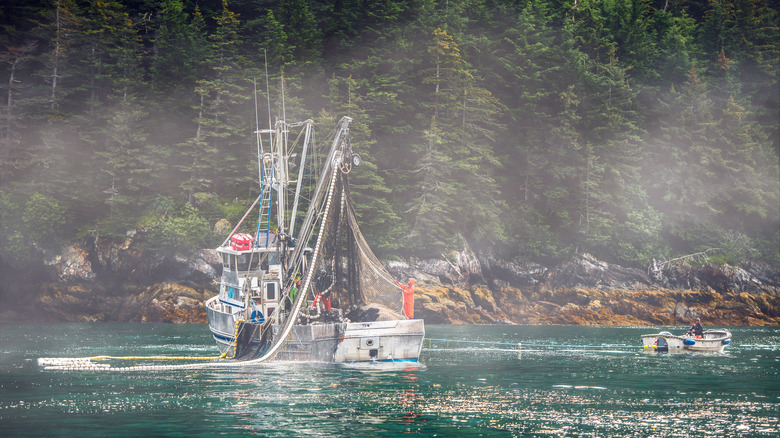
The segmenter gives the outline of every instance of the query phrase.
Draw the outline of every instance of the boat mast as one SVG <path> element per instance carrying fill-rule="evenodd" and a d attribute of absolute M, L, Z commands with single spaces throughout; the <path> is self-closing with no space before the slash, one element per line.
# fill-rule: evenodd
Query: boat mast
<path fill-rule="evenodd" d="M 327 187 L 330 183 L 330 179 L 327 175 L 331 175 L 333 167 L 338 166 L 346 159 L 351 159 L 351 157 L 343 157 L 338 153 L 349 131 L 349 125 L 352 120 L 350 117 L 345 116 L 339 121 L 339 126 L 336 133 L 327 158 L 324 163 L 316 189 L 310 202 L 307 214 L 300 229 L 298 242 L 295 246 L 291 259 L 291 266 L 295 266 L 300 259 L 303 251 L 313 233 L 314 223 L 318 218 L 319 210 L 327 192 Z"/>
<path fill-rule="evenodd" d="M 293 207 L 291 213 L 289 229 L 289 234 L 294 237 L 297 212 L 300 196 L 303 176 L 306 169 L 306 160 L 313 122 L 311 119 L 305 120 L 305 133 L 300 163 L 300 167 L 298 171 L 298 175 L 295 194 L 293 199 L 294 201 Z"/>
<path fill-rule="evenodd" d="M 286 114 L 284 96 L 285 92 L 284 87 L 284 77 L 282 71 L 281 78 L 281 86 L 282 118 L 281 122 L 277 122 L 278 134 L 276 156 L 274 158 L 277 165 L 275 167 L 278 173 L 276 184 L 278 197 L 277 206 L 277 225 L 279 233 L 286 233 L 284 227 L 286 220 L 285 216 L 288 179 L 288 154 L 287 147 L 289 131 L 289 127 L 286 122 Z"/>
<path fill-rule="evenodd" d="M 286 221 L 285 218 L 286 202 L 287 172 L 287 165 L 286 161 L 287 149 L 287 135 L 288 127 L 283 120 L 277 122 L 277 129 L 276 148 L 272 153 L 272 158 L 274 162 L 274 177 L 273 185 L 277 192 L 277 225 L 279 234 L 285 233 L 284 225 Z"/>

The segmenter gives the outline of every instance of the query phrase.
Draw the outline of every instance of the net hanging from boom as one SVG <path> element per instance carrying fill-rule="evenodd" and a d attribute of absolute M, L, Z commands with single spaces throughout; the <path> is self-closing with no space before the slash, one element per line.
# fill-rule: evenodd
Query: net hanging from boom
<path fill-rule="evenodd" d="M 396 313 L 399 318 L 403 320 L 403 298 L 398 285 L 386 269 L 373 253 L 360 230 L 350 194 L 348 173 L 343 171 L 338 175 L 339 181 L 335 195 L 340 200 L 329 217 L 330 229 L 325 248 L 324 260 L 333 274 L 336 287 L 341 286 L 342 297 L 338 300 L 342 307 L 348 307 L 380 305 Z"/>

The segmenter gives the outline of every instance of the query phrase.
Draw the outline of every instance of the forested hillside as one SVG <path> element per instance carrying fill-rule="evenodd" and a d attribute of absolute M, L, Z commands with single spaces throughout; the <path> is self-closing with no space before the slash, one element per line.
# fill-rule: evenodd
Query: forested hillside
<path fill-rule="evenodd" d="M 315 119 L 322 139 L 341 115 L 353 116 L 352 143 L 365 162 L 350 175 L 364 233 L 379 256 L 430 257 L 466 245 L 502 258 L 552 262 L 582 251 L 611 262 L 643 267 L 651 261 L 704 251 L 729 263 L 756 261 L 780 263 L 780 157 L 778 64 L 780 43 L 777 3 L 767 0 L 340 0 L 223 0 L 9 0 L 0 5 L 0 51 L 3 93 L 0 127 L 0 252 L 5 261 L 23 261 L 31 247 L 53 248 L 75 237 L 121 235 L 134 228 L 152 227 L 159 248 L 183 250 L 219 244 L 213 225 L 223 217 L 235 224 L 257 192 L 254 137 L 257 100 L 261 127 L 268 127 L 268 113 L 292 120 Z"/>

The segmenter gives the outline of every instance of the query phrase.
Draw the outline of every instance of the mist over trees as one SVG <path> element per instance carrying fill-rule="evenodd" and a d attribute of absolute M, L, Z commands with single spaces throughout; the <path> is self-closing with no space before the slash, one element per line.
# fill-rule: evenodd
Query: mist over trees
<path fill-rule="evenodd" d="M 469 0 L 361 1 L 11 0 L 0 6 L 0 58 L 3 67 L 0 130 L 0 255 L 6 262 L 25 260 L 30 247 L 53 248 L 71 239 L 91 235 L 123 235 L 132 228 L 152 227 L 162 248 L 183 249 L 217 245 L 223 238 L 211 230 L 220 218 L 236 222 L 256 194 L 255 131 L 255 86 L 262 127 L 268 127 L 267 113 L 293 120 L 315 119 L 321 139 L 343 114 L 353 117 L 353 146 L 366 162 L 350 175 L 363 233 L 380 256 L 429 257 L 464 245 L 505 258 L 549 263 L 583 251 L 605 260 L 644 268 L 650 261 L 708 250 L 725 262 L 780 262 L 780 89 L 777 78 L 780 56 L 777 4 L 768 0 Z"/>

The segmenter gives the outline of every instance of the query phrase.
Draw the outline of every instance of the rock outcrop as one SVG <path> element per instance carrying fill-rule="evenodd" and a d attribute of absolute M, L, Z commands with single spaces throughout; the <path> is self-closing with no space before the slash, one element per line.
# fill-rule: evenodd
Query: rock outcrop
<path fill-rule="evenodd" d="M 684 325 L 699 317 L 706 324 L 733 325 L 780 325 L 780 280 L 776 271 L 766 266 L 757 266 L 755 271 L 725 265 L 705 264 L 697 268 L 682 264 L 646 271 L 609 264 L 584 253 L 550 269 L 535 264 L 518 265 L 488 257 L 479 257 L 479 271 L 470 271 L 472 265 L 458 265 L 424 261 L 406 264 L 398 262 L 388 263 L 388 269 L 398 278 L 412 277 L 417 278 L 415 314 L 431 323 L 474 324 L 515 323 L 519 324 Z M 451 260 L 471 260 L 470 255 Z M 473 277 L 483 281 L 472 282 Z"/>
<path fill-rule="evenodd" d="M 199 323 L 206 322 L 206 314 L 203 302 L 213 294 L 211 290 L 186 286 L 178 283 L 161 283 L 146 287 L 140 291 L 133 287 L 115 290 L 108 290 L 101 288 L 90 288 L 79 285 L 62 286 L 55 283 L 47 283 L 42 285 L 41 293 L 34 305 L 35 312 L 27 316 L 27 320 L 44 321 L 93 322 L 123 321 L 128 322 L 154 322 Z"/>
<path fill-rule="evenodd" d="M 142 231 L 129 233 L 124 239 L 102 239 L 86 238 L 67 246 L 58 254 L 40 253 L 40 263 L 32 263 L 25 267 L 3 266 L 3 281 L 0 287 L 0 296 L 5 304 L 0 310 L 0 321 L 134 321 L 198 323 L 207 322 L 203 303 L 216 289 L 216 281 L 221 271 L 221 262 L 215 250 L 202 250 L 189 257 L 173 253 L 163 253 L 147 250 L 146 234 Z"/>
<path fill-rule="evenodd" d="M 385 265 L 395 278 L 405 283 L 408 278 L 416 278 L 415 316 L 431 324 L 590 324 L 613 325 L 684 325 L 699 317 L 706 324 L 729 325 L 780 325 L 780 269 L 763 264 L 744 267 L 710 264 L 693 267 L 685 263 L 656 265 L 644 270 L 612 265 L 584 253 L 551 268 L 535 264 L 514 263 L 476 254 L 468 249 L 450 254 L 444 259 L 419 260 L 411 262 L 390 261 Z M 0 296 L 4 305 L 0 310 L 0 321 L 132 321 L 206 323 L 203 302 L 214 293 L 221 268 L 220 259 L 214 250 L 203 250 L 192 256 L 147 251 L 145 231 L 127 234 L 124 239 L 85 239 L 66 247 L 58 254 L 40 254 L 39 259 L 22 266 L 4 265 Z M 375 309 L 365 309 L 384 319 L 383 313 Z"/>

